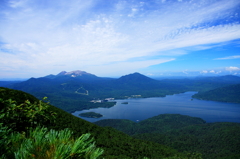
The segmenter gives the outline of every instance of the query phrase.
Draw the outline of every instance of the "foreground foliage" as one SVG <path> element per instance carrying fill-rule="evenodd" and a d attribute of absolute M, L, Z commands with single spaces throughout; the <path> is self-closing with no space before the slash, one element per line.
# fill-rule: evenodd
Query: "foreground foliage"
<path fill-rule="evenodd" d="M 54 118 L 56 114 L 56 113 L 47 110 L 49 106 L 41 101 L 32 103 L 28 100 L 27 100 L 23 103 L 19 104 L 15 101 L 11 99 L 5 100 L 4 101 L 1 97 L 0 99 L 0 103 L 5 106 L 0 110 L 0 112 L 3 116 L 4 117 L 0 120 L 3 124 L 3 126 L 7 125 L 11 130 L 21 132 L 21 131 L 25 131 L 31 128 L 35 127 L 39 124 L 44 124 L 52 122 L 54 122 Z"/>
<path fill-rule="evenodd" d="M 43 125 L 55 124 L 55 119 L 56 113 L 49 110 L 50 106 L 46 103 L 37 100 L 31 103 L 29 100 L 25 100 L 25 102 L 21 103 L 17 101 L 10 99 L 5 99 L 10 94 L 15 94 L 16 92 L 8 89 L 0 88 L 0 103 L 1 107 L 0 112 L 1 112 L 0 119 L 0 157 L 4 159 L 29 159 L 33 158 L 40 159 L 53 159 L 82 158 L 97 159 L 103 152 L 103 150 L 99 148 L 96 148 L 93 138 L 90 138 L 90 134 L 88 133 L 82 135 L 75 140 L 73 137 L 73 132 L 68 129 L 64 129 L 59 131 L 38 126 Z M 22 97 L 23 92 L 18 92 L 16 96 L 11 97 L 18 99 L 18 95 Z M 31 98 L 32 100 L 35 98 Z"/>
<path fill-rule="evenodd" d="M 95 144 L 92 139 L 89 138 L 91 134 L 83 134 L 82 136 L 75 140 L 72 137 L 72 133 L 70 130 L 66 129 L 60 131 L 50 130 L 46 129 L 48 128 L 43 128 L 37 127 L 36 129 L 29 131 L 27 135 L 21 133 L 15 132 L 10 134 L 8 138 L 5 138 L 5 150 L 3 155 L 2 153 L 2 159 L 30 159 L 34 158 L 39 159 L 61 159 L 80 158 L 95 159 L 99 157 L 103 153 L 103 149 L 96 148 Z"/>

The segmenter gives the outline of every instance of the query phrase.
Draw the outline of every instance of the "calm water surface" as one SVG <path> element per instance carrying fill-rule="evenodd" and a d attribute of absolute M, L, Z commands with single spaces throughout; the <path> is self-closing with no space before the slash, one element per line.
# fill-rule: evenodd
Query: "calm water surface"
<path fill-rule="evenodd" d="M 116 105 L 110 108 L 99 108 L 80 111 L 77 111 L 71 114 L 79 117 L 78 114 L 86 112 L 94 112 L 99 113 L 103 115 L 103 117 L 95 119 L 96 118 L 89 118 L 81 117 L 81 118 L 91 122 L 94 122 L 103 119 L 128 119 L 134 121 L 139 121 L 161 114 L 177 114 L 188 115 L 194 117 L 199 117 L 203 119 L 207 122 L 236 122 L 240 123 L 240 104 L 210 101 L 199 100 L 195 99 L 191 100 L 191 96 L 198 92 L 187 92 L 173 95 L 169 95 L 165 97 L 141 98 L 130 99 L 118 100 L 114 100 L 117 102 Z M 124 102 L 128 102 L 128 104 L 121 104 Z"/>

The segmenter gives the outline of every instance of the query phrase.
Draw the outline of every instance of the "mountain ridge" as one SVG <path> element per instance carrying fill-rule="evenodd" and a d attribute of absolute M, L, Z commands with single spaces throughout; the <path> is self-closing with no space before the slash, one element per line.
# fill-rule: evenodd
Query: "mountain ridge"
<path fill-rule="evenodd" d="M 130 98 L 136 95 L 139 95 L 137 97 L 145 98 L 150 97 L 163 97 L 167 95 L 175 94 L 184 92 L 189 91 L 209 91 L 209 90 L 229 85 L 232 83 L 230 82 L 240 83 L 237 77 L 232 76 L 228 79 L 234 79 L 232 80 L 221 80 L 221 77 L 215 77 L 208 80 L 184 79 L 174 79 L 156 80 L 136 72 L 131 74 L 125 75 L 119 78 L 114 78 L 98 77 L 95 75 L 87 73 L 83 71 L 76 71 L 66 72 L 59 73 L 62 75 L 48 75 L 48 77 L 32 78 L 26 81 L 20 82 L 11 85 L 7 87 L 10 88 L 24 91 L 34 95 L 39 99 L 41 99 L 45 96 L 49 98 L 54 105 L 58 105 L 62 109 L 69 112 L 75 112 L 73 111 L 101 107 L 110 107 L 107 103 L 95 104 L 90 101 L 98 99 L 104 100 L 106 98 L 112 98 L 119 99 Z M 82 74 L 80 76 L 70 77 L 76 74 Z"/>

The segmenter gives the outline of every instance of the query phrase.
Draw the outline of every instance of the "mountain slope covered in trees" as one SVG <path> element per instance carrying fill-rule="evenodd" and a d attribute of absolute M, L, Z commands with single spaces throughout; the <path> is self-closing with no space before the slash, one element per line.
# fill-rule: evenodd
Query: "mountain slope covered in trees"
<path fill-rule="evenodd" d="M 201 99 L 206 100 L 210 100 L 224 102 L 240 103 L 240 84 L 234 84 L 236 85 L 232 85 L 224 87 L 218 88 L 208 91 L 204 92 L 200 92 L 194 95 L 193 98 Z"/>
<path fill-rule="evenodd" d="M 205 121 L 200 118 L 191 117 L 177 114 L 162 114 L 136 123 L 129 120 L 113 119 L 101 120 L 94 123 L 100 126 L 109 126 L 128 134 L 136 138 L 142 139 L 159 143 L 172 147 L 182 152 L 186 151 L 193 152 L 198 152 L 203 154 L 203 158 L 210 159 L 223 158 L 227 159 L 240 158 L 240 136 L 237 134 L 240 134 L 240 123 L 205 123 Z"/>

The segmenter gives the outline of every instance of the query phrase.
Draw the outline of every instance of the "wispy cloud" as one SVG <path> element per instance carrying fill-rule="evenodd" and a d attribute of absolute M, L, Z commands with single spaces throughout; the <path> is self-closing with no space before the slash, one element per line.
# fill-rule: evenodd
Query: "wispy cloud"
<path fill-rule="evenodd" d="M 177 57 L 188 53 L 189 48 L 211 48 L 213 44 L 224 42 L 240 38 L 240 25 L 236 19 L 239 18 L 237 12 L 237 8 L 240 4 L 239 0 L 193 1 L 170 1 L 166 0 L 149 2 L 150 1 L 117 1 L 111 2 L 103 0 L 95 1 L 74 0 L 70 1 L 58 0 L 60 1 L 46 1 L 12 0 L 6 2 L 5 7 L 0 13 L 0 39 L 3 43 L 0 51 L 1 57 L 0 64 L 3 69 L 19 70 L 23 69 L 28 70 L 32 73 L 37 71 L 43 74 L 50 73 L 54 71 L 61 71 L 63 64 L 68 71 L 79 69 L 85 70 L 92 73 L 101 74 L 112 72 L 111 67 L 120 72 L 128 72 L 129 68 L 137 69 L 174 60 Z M 239 56 L 231 56 L 234 58 L 239 58 Z M 3 50 L 11 50 L 11 53 Z M 138 61 L 131 59 L 138 59 L 142 59 Z M 146 61 L 142 60 L 145 57 Z"/>
<path fill-rule="evenodd" d="M 240 55 L 236 55 L 234 56 L 230 56 L 221 58 L 217 58 L 213 60 L 223 60 L 236 59 L 240 58 Z"/>
<path fill-rule="evenodd" d="M 228 71 L 240 71 L 240 68 L 232 66 L 224 68 Z"/>

